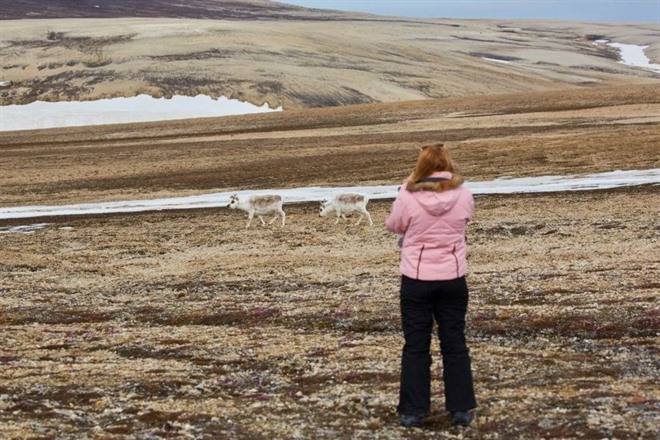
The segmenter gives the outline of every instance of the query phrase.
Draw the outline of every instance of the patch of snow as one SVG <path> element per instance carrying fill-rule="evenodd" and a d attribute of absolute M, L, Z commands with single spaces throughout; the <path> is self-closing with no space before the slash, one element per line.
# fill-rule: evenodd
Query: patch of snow
<path fill-rule="evenodd" d="M 620 51 L 621 60 L 620 63 L 632 66 L 646 68 L 660 73 L 660 64 L 656 64 L 650 63 L 650 59 L 645 55 L 644 50 L 650 46 L 642 46 L 625 44 L 615 43 L 609 43 L 608 45 L 617 49 Z"/>
<path fill-rule="evenodd" d="M 95 101 L 51 102 L 39 101 L 24 105 L 16 105 L 0 106 L 0 131 L 26 130 L 58 127 L 81 126 L 195 118 L 250 114 L 276 111 L 282 111 L 282 106 L 272 110 L 267 104 L 259 106 L 233 99 L 222 97 L 216 100 L 208 96 L 202 95 L 192 97 L 176 95 L 171 98 L 156 98 L 146 95 L 140 95 L 135 97 L 103 99 Z"/>
<path fill-rule="evenodd" d="M 500 63 L 505 64 L 511 64 L 511 61 L 504 60 L 500 59 L 491 58 L 483 57 L 483 59 L 488 61 Z"/>
<path fill-rule="evenodd" d="M 38 224 L 26 225 L 6 227 L 0 227 L 0 234 L 20 233 L 29 234 L 33 233 L 38 230 L 44 228 L 48 223 L 40 223 Z"/>
<path fill-rule="evenodd" d="M 179 209 L 209 208 L 226 207 L 232 195 L 248 196 L 254 194 L 280 194 L 286 204 L 319 201 L 330 198 L 340 192 L 360 192 L 372 199 L 394 199 L 401 185 L 381 185 L 376 186 L 330 187 L 309 187 L 277 190 L 271 189 L 226 192 L 184 197 L 161 199 L 124 201 L 53 206 L 32 206 L 0 208 L 0 219 L 32 218 L 36 217 L 140 212 Z M 660 169 L 617 171 L 579 176 L 550 176 L 496 179 L 491 181 L 469 182 L 465 184 L 475 195 L 486 194 L 501 194 L 590 190 L 649 184 L 660 185 Z"/>

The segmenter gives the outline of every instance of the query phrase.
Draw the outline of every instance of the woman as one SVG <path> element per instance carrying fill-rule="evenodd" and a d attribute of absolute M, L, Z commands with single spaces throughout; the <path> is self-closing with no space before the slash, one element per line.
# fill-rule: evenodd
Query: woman
<path fill-rule="evenodd" d="M 451 413 L 454 426 L 468 426 L 473 418 L 469 411 L 476 407 L 471 370 L 471 361 L 464 334 L 468 297 L 468 289 L 465 277 L 467 270 L 465 229 L 473 213 L 474 203 L 471 192 L 462 185 L 462 178 L 454 172 L 454 166 L 448 151 L 441 143 L 422 148 L 415 169 L 402 186 L 385 223 L 387 229 L 402 236 L 400 264 L 401 281 L 400 300 L 402 324 L 405 341 L 402 353 L 399 404 L 397 410 L 402 415 L 401 426 L 421 426 L 424 417 L 430 413 L 431 358 L 430 349 L 433 321 L 437 321 L 442 357 L 446 409 Z"/>

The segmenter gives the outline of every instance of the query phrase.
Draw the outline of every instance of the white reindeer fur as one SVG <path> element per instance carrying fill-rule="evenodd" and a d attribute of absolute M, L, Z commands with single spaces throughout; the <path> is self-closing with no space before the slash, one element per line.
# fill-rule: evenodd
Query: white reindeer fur
<path fill-rule="evenodd" d="M 373 222 L 371 216 L 366 208 L 369 198 L 361 194 L 354 194 L 344 193 L 336 195 L 331 201 L 322 201 L 319 211 L 319 216 L 324 217 L 332 213 L 335 213 L 337 217 L 335 224 L 339 222 L 340 217 L 346 219 L 347 219 L 346 215 L 356 212 L 360 215 L 356 224 L 359 225 L 364 217 L 368 219 L 370 226 L 373 226 Z"/>
<path fill-rule="evenodd" d="M 275 213 L 275 217 L 268 223 L 271 224 L 276 220 L 278 216 L 282 216 L 282 227 L 284 227 L 286 215 L 282 207 L 283 204 L 282 197 L 278 195 L 255 195 L 251 196 L 245 200 L 240 200 L 237 195 L 232 195 L 228 207 L 231 209 L 239 209 L 248 212 L 248 221 L 246 227 L 247 230 L 250 226 L 255 213 L 260 220 L 263 226 L 267 226 L 262 216 L 263 215 Z"/>

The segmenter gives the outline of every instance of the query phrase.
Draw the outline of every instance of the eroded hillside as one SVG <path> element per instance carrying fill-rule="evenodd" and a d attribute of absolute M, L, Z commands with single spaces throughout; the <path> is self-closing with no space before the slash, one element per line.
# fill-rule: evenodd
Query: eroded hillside
<path fill-rule="evenodd" d="M 85 100 L 144 94 L 153 96 L 196 95 L 224 96 L 287 109 L 517 92 L 586 88 L 642 81 L 657 81 L 659 75 L 650 70 L 620 64 L 618 50 L 600 41 L 605 40 L 647 46 L 646 53 L 654 62 L 660 44 L 655 24 L 630 24 L 484 20 L 416 20 L 301 8 L 272 2 L 254 1 L 215 2 L 210 0 L 181 3 L 164 0 L 153 2 L 113 2 L 109 5 L 86 2 L 80 7 L 71 7 L 72 2 L 34 2 L 4 1 L 4 18 L 0 35 L 1 99 L 2 105 L 27 103 L 32 101 Z"/>

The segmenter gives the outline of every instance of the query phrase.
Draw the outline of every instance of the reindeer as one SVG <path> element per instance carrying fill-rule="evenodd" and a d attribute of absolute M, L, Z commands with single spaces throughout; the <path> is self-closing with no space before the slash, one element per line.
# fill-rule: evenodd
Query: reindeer
<path fill-rule="evenodd" d="M 280 214 L 282 218 L 282 227 L 284 227 L 286 215 L 282 208 L 283 203 L 281 195 L 256 195 L 250 196 L 246 201 L 240 201 L 238 195 L 232 195 L 230 198 L 230 203 L 226 206 L 231 209 L 239 209 L 248 212 L 248 221 L 246 227 L 246 229 L 250 227 L 251 222 L 255 214 L 256 214 L 261 221 L 263 227 L 267 224 L 261 216 L 272 213 L 276 214 L 268 224 L 272 224 Z"/>
<path fill-rule="evenodd" d="M 361 194 L 356 194 L 344 193 L 336 195 L 331 201 L 322 201 L 319 210 L 319 216 L 324 217 L 332 213 L 335 213 L 337 217 L 335 224 L 338 224 L 340 217 L 347 219 L 346 215 L 349 215 L 354 212 L 359 213 L 360 216 L 356 224 L 359 225 L 363 218 L 366 216 L 369 222 L 370 226 L 373 226 L 372 218 L 366 208 L 369 198 Z"/>

